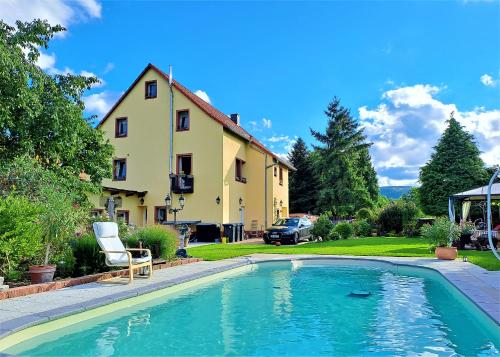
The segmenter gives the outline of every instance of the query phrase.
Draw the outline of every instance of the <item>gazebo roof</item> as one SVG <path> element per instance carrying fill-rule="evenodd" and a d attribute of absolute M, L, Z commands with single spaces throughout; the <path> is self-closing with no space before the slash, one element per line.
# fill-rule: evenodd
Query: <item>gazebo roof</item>
<path fill-rule="evenodd" d="M 455 199 L 470 200 L 485 200 L 487 196 L 488 186 L 485 186 L 466 191 L 452 195 L 451 197 Z M 491 198 L 496 200 L 500 200 L 500 183 L 493 183 L 491 191 Z"/>

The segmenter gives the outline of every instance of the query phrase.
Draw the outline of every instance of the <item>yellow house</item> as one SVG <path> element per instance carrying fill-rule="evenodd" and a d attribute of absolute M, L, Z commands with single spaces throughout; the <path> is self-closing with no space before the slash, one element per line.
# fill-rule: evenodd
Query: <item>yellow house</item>
<path fill-rule="evenodd" d="M 177 220 L 192 223 L 200 221 L 204 223 L 244 223 L 245 231 L 260 232 L 277 218 L 288 216 L 288 173 L 293 167 L 273 153 L 240 126 L 238 114 L 225 115 L 176 81 L 169 87 L 169 76 L 150 63 L 115 104 L 98 125 L 114 147 L 113 178 L 104 180 L 102 197 L 90 197 L 96 211 L 104 211 L 111 196 L 116 204 L 116 213 L 130 224 L 140 226 L 173 221 L 173 215 L 166 210 L 165 201 L 167 195 L 171 196 L 172 206 L 179 207 L 178 200 L 182 193 L 185 200 L 184 209 L 177 213 Z M 173 90 L 173 106 L 169 101 Z M 170 121 L 172 107 L 174 121 Z"/>

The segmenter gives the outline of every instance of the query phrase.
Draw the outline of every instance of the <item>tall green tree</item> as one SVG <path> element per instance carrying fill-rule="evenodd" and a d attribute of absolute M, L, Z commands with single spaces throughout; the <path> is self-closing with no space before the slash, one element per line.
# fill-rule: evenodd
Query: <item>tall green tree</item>
<path fill-rule="evenodd" d="M 371 157 L 368 148 L 360 150 L 358 157 L 358 166 L 360 174 L 364 180 L 364 184 L 368 191 L 370 198 L 373 202 L 377 202 L 379 195 L 379 189 L 377 175 L 373 165 Z"/>
<path fill-rule="evenodd" d="M 470 133 L 466 132 L 452 115 L 447 122 L 448 125 L 435 147 L 430 159 L 420 170 L 420 178 L 421 186 L 419 190 L 420 194 L 420 202 L 425 213 L 433 215 L 445 215 L 448 211 L 448 197 L 452 194 L 467 190 L 487 184 L 488 177 L 484 163 L 480 157 L 480 152 L 475 143 L 474 138 Z"/>
<path fill-rule="evenodd" d="M 21 156 L 26 155 L 39 161 L 45 168 L 66 176 L 77 176 L 82 172 L 87 173 L 95 185 L 99 184 L 104 177 L 109 177 L 111 173 L 111 163 L 112 147 L 105 139 L 101 131 L 92 127 L 89 120 L 83 118 L 84 104 L 82 98 L 84 91 L 90 89 L 92 85 L 98 82 L 97 78 L 68 74 L 48 74 L 35 64 L 40 55 L 39 48 L 47 48 L 49 42 L 55 34 L 65 30 L 60 26 L 50 26 L 47 21 L 35 20 L 29 23 L 17 22 L 15 29 L 0 20 L 0 161 L 9 161 Z"/>
<path fill-rule="evenodd" d="M 289 154 L 288 159 L 297 170 L 290 172 L 289 180 L 290 212 L 298 213 L 301 212 L 307 213 L 316 211 L 317 193 L 317 189 L 319 185 L 319 181 L 314 170 L 314 159 L 306 144 L 302 138 L 298 138 Z"/>
<path fill-rule="evenodd" d="M 325 111 L 328 121 L 326 131 L 322 132 L 311 130 L 312 135 L 321 145 L 314 147 L 320 157 L 317 163 L 317 170 L 321 183 L 321 187 L 318 194 L 318 208 L 322 211 L 329 211 L 338 216 L 344 216 L 353 215 L 358 209 L 371 206 L 373 202 L 360 166 L 361 158 L 367 159 L 367 150 L 371 144 L 366 141 L 366 137 L 359 125 L 352 117 L 349 110 L 341 105 L 339 99 L 335 97 Z"/>

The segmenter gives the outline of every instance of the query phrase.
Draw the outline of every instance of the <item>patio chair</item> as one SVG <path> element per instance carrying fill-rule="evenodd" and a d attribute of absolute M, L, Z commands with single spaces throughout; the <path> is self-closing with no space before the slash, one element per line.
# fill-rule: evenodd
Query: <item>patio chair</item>
<path fill-rule="evenodd" d="M 145 267 L 148 267 L 148 278 L 151 278 L 153 269 L 152 268 L 152 258 L 150 249 L 140 248 L 125 248 L 118 235 L 118 225 L 114 222 L 97 222 L 93 224 L 94 232 L 98 243 L 102 250 L 101 253 L 105 254 L 106 258 L 106 265 L 113 267 L 128 267 L 129 271 L 129 284 L 134 280 L 134 270 Z M 135 251 L 142 252 L 146 252 L 146 256 L 135 258 L 130 253 Z"/>
<path fill-rule="evenodd" d="M 472 244 L 475 246 L 476 250 L 488 249 L 489 244 L 488 237 L 488 231 L 486 225 L 482 220 L 478 219 L 475 223 L 476 228 L 471 237 Z M 497 249 L 499 235 L 499 231 L 497 230 L 498 226 L 492 230 L 492 242 L 495 249 Z"/>

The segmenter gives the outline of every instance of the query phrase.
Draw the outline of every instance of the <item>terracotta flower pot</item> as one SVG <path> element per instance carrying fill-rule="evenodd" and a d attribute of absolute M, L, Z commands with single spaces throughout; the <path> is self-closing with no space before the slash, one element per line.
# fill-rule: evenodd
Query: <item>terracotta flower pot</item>
<path fill-rule="evenodd" d="M 435 254 L 438 259 L 445 260 L 452 260 L 456 259 L 457 255 L 457 248 L 455 247 L 437 247 L 435 250 Z"/>
<path fill-rule="evenodd" d="M 34 284 L 44 283 L 53 281 L 54 274 L 56 270 L 56 266 L 54 265 L 37 265 L 35 266 L 30 266 L 29 271 L 31 283 Z"/>

